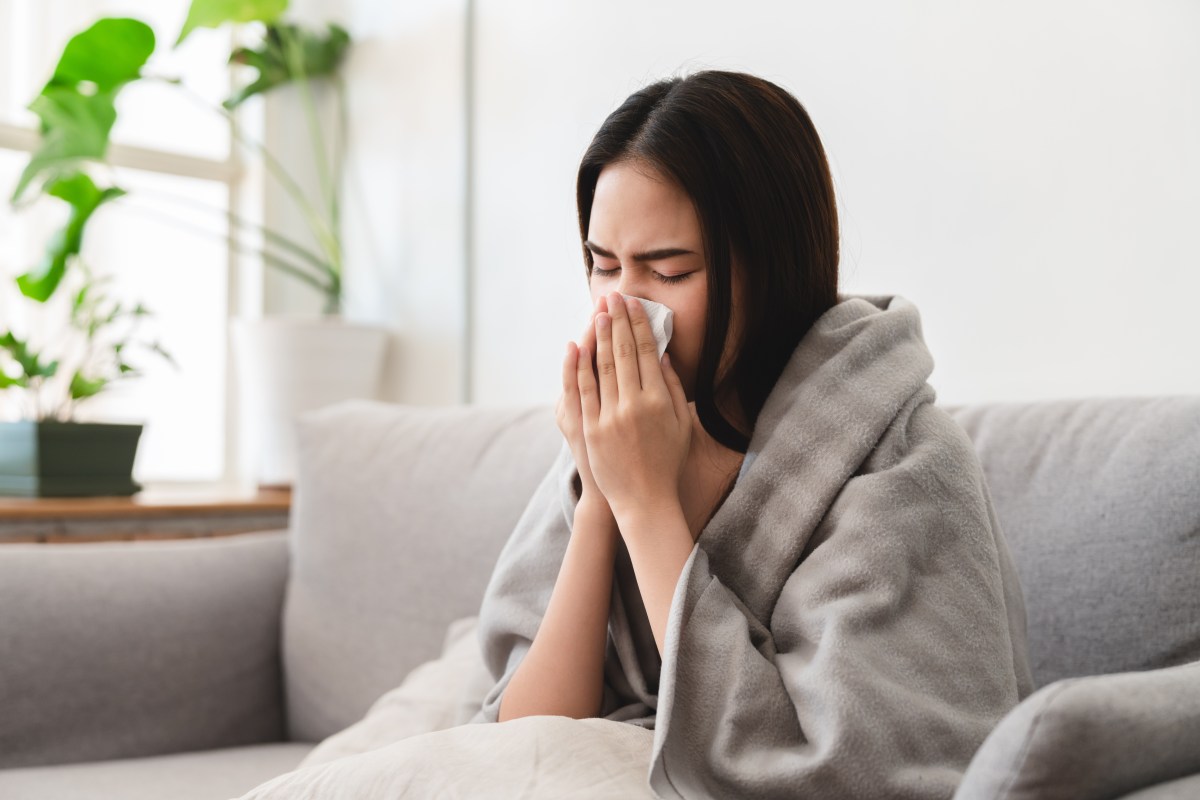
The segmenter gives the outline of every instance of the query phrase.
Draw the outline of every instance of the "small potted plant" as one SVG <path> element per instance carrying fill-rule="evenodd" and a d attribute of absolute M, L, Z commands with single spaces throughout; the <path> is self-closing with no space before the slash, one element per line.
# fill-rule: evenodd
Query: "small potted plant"
<path fill-rule="evenodd" d="M 57 358 L 37 351 L 27 337 L 19 337 L 13 330 L 0 328 L 0 392 L 21 392 L 27 403 L 24 420 L 0 423 L 0 495 L 51 496 L 131 495 L 143 488 L 132 477 L 137 448 L 145 423 L 78 422 L 73 418 L 76 407 L 118 383 L 143 375 L 132 355 L 138 350 L 165 359 L 178 369 L 178 365 L 159 341 L 139 336 L 141 323 L 152 313 L 139 302 L 130 307 L 107 295 L 104 286 L 113 276 L 96 277 L 82 259 L 75 258 L 70 277 L 59 285 L 79 284 L 70 296 L 69 336 L 57 338 Z"/>
<path fill-rule="evenodd" d="M 26 496 L 126 495 L 141 489 L 131 476 L 143 424 L 74 421 L 75 407 L 116 383 L 142 374 L 128 356 L 140 346 L 178 366 L 158 341 L 146 342 L 137 336 L 141 322 L 151 313 L 139 302 L 131 308 L 111 299 L 101 286 L 112 277 L 96 278 L 81 256 L 85 228 L 98 208 L 125 193 L 118 186 L 99 187 L 85 166 L 105 159 L 108 132 L 115 118 L 115 98 L 125 84 L 137 78 L 154 45 L 153 32 L 141 22 L 108 18 L 70 39 L 52 76 L 30 107 L 41 119 L 41 143 L 22 173 L 10 201 L 16 206 L 37 196 L 53 197 L 69 206 L 67 222 L 49 240 L 41 264 L 14 279 L 22 296 L 45 307 L 68 286 L 71 292 L 67 335 L 56 337 L 54 358 L 29 336 L 0 326 L 0 393 L 21 393 L 28 403 L 22 420 L 0 422 L 0 494 Z"/>

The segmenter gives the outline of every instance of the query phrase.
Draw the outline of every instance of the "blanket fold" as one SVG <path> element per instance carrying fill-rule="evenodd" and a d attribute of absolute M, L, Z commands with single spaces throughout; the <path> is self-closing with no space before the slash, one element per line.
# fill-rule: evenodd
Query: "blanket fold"
<path fill-rule="evenodd" d="M 900 296 L 842 295 L 798 344 L 760 414 L 735 487 L 699 536 L 674 592 L 662 660 L 658 655 L 627 555 L 620 547 L 615 567 L 602 716 L 654 729 L 649 784 L 660 797 L 950 798 L 978 746 L 1004 715 L 1033 690 L 1026 649 L 1025 612 L 1020 587 L 972 442 L 947 413 L 933 404 L 937 394 L 927 382 L 933 368 L 915 305 Z M 536 636 L 569 539 L 575 502 L 574 465 L 566 443 L 503 549 L 481 607 L 478 633 L 485 662 L 497 682 L 472 722 L 496 721 L 501 694 Z"/>

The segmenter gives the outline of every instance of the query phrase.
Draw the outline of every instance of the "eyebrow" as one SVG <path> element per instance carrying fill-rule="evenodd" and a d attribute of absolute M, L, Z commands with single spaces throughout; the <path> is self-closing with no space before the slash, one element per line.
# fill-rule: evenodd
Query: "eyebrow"
<path fill-rule="evenodd" d="M 631 257 L 633 261 L 641 262 L 661 260 L 680 255 L 694 254 L 694 251 L 681 248 L 661 248 L 636 254 Z M 583 243 L 594 254 L 610 258 L 616 258 L 614 253 L 588 240 Z"/>

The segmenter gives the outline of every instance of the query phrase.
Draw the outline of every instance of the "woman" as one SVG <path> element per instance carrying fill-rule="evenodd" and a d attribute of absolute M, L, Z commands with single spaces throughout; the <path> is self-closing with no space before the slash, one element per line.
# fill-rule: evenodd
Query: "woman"
<path fill-rule="evenodd" d="M 1021 592 L 972 442 L 935 401 L 928 379 L 933 367 L 915 306 L 899 296 L 846 296 L 837 293 L 838 232 L 834 192 L 822 145 L 803 106 L 778 86 L 747 74 L 708 71 L 653 84 L 633 94 L 601 125 L 578 170 L 577 199 L 584 260 L 595 311 L 580 342 L 567 344 L 558 419 L 565 445 L 501 553 L 480 612 L 479 638 L 495 684 L 473 722 L 503 721 L 533 715 L 604 717 L 654 730 L 648 784 L 661 797 L 950 797 L 977 746 L 1005 713 L 1031 692 Z M 674 311 L 675 332 L 660 362 L 642 305 L 624 296 L 655 300 Z"/>

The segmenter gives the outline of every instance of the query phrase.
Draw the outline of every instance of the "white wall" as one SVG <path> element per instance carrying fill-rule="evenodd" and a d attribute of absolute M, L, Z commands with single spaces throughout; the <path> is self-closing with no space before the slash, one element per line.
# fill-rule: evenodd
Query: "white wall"
<path fill-rule="evenodd" d="M 395 323 L 407 355 L 395 366 L 390 399 L 409 402 L 457 402 L 462 361 L 457 338 L 468 313 L 472 325 L 472 401 L 486 403 L 554 402 L 564 342 L 577 336 L 588 309 L 574 214 L 573 183 L 578 160 L 604 117 L 639 86 L 673 73 L 711 67 L 755 72 L 791 90 L 812 115 L 830 156 L 842 222 L 842 291 L 898 293 L 918 304 L 936 367 L 931 379 L 940 403 L 1200 392 L 1200 268 L 1200 47 L 1200 5 L 1186 0 L 1017 2 L 747 2 L 479 0 L 475 3 L 472 308 L 462 294 L 462 191 L 461 37 L 466 4 L 439 0 L 416 12 L 379 0 L 353 0 L 347 13 L 361 43 L 350 74 L 356 97 L 354 159 L 371 186 L 360 206 L 375 238 L 356 233 L 351 274 L 361 301 L 360 314 Z"/>
<path fill-rule="evenodd" d="M 347 28 L 354 43 L 344 68 L 349 136 L 342 205 L 346 263 L 344 315 L 350 320 L 386 325 L 392 332 L 381 394 L 386 399 L 417 404 L 454 403 L 461 399 L 466 308 L 464 304 L 465 118 L 463 97 L 465 0 L 423 0 L 417 4 L 364 0 L 336 4 L 330 0 L 300 0 L 291 4 L 305 22 L 316 27 L 335 20 Z M 293 97 L 268 108 L 269 143 L 281 156 L 294 151 L 298 163 L 311 163 L 305 119 Z M 295 281 L 272 272 L 266 286 L 266 311 L 318 313 L 321 306 L 319 295 Z M 303 226 L 281 193 L 274 190 L 267 198 L 269 223 L 302 236 Z M 327 125 L 333 120 L 332 105 L 322 104 Z M 316 185 L 311 174 L 305 183 Z"/>

